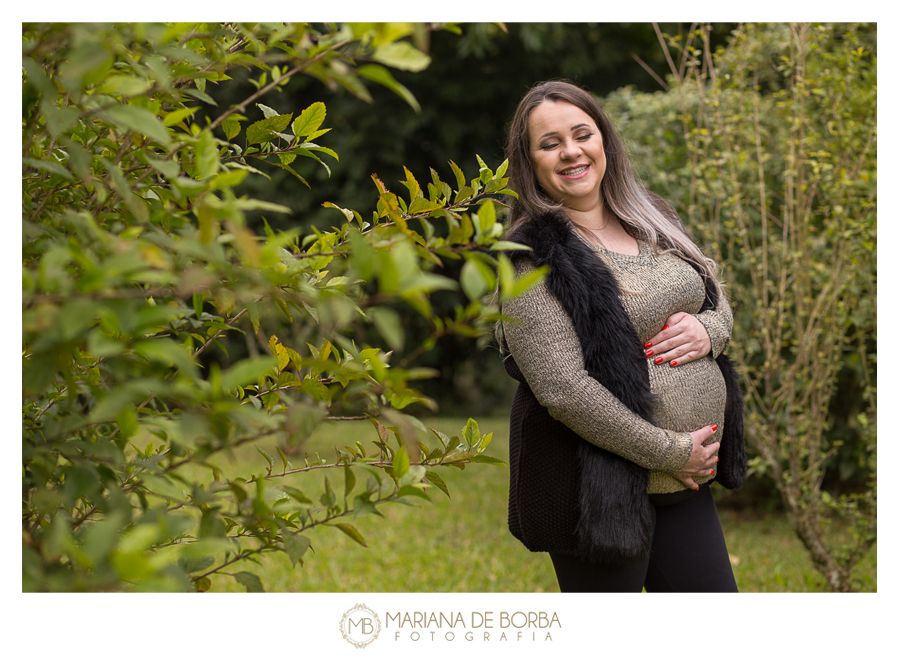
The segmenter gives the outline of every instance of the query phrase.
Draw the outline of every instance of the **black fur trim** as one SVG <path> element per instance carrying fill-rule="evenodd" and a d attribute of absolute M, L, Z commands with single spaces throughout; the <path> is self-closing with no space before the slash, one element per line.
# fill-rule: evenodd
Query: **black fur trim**
<path fill-rule="evenodd" d="M 527 223 L 509 239 L 532 247 L 531 258 L 536 266 L 551 265 L 546 280 L 549 289 L 569 313 L 583 349 L 586 370 L 630 409 L 645 419 L 649 419 L 653 406 L 653 397 L 650 390 L 648 365 L 639 338 L 619 299 L 617 284 L 613 275 L 582 241 L 575 236 L 566 219 L 558 215 Z M 653 511 L 646 493 L 649 475 L 645 469 L 617 455 L 580 440 L 577 450 L 579 466 L 579 519 L 576 530 L 579 552 L 592 559 L 615 562 L 644 555 L 649 551 L 652 539 Z"/>
<path fill-rule="evenodd" d="M 738 373 L 731 360 L 724 354 L 720 354 L 716 359 L 722 373 L 726 387 L 726 403 L 723 434 L 719 450 L 719 464 L 714 481 L 729 489 L 738 489 L 743 485 L 747 472 L 747 464 L 743 436 L 743 397 Z"/>

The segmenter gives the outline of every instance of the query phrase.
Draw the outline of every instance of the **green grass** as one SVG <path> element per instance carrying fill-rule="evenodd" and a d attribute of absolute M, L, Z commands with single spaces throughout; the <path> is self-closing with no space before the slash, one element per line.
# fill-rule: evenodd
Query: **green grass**
<path fill-rule="evenodd" d="M 306 552 L 303 566 L 292 567 L 286 555 L 264 555 L 259 563 L 229 569 L 250 571 L 259 575 L 267 591 L 284 592 L 554 592 L 559 591 L 548 555 L 530 552 L 511 536 L 506 525 L 508 474 L 507 467 L 472 463 L 463 471 L 445 467 L 438 471 L 449 487 L 450 499 L 435 487 L 430 490 L 431 503 L 423 500 L 418 508 L 395 504 L 382 507 L 384 519 L 373 514 L 352 521 L 367 541 L 366 549 L 335 528 L 319 527 L 309 534 L 314 551 Z M 746 592 L 804 592 L 827 591 L 804 549 L 790 529 L 787 519 L 779 515 L 740 515 L 723 508 L 728 493 L 723 490 L 716 495 L 739 590 Z M 332 444 L 350 444 L 357 440 L 368 446 L 374 434 L 371 424 L 342 422 L 324 425 L 305 446 L 312 456 L 317 449 L 324 458 L 333 456 Z M 508 461 L 508 426 L 505 417 L 481 420 L 481 431 L 495 433 L 487 454 Z M 223 464 L 228 474 L 262 471 L 264 460 L 251 445 L 236 450 L 231 465 Z M 861 591 L 876 591 L 876 557 L 874 548 L 854 572 Z M 290 475 L 283 483 L 302 489 L 308 496 L 317 498 L 322 490 L 322 473 Z M 465 418 L 442 418 L 424 422 L 450 435 L 460 435 Z M 213 576 L 211 591 L 244 591 L 231 577 Z M 335 491 L 343 492 L 342 473 L 333 471 L 328 474 Z M 435 445 L 436 437 L 424 438 L 426 444 Z M 274 446 L 261 446 L 275 456 Z"/>

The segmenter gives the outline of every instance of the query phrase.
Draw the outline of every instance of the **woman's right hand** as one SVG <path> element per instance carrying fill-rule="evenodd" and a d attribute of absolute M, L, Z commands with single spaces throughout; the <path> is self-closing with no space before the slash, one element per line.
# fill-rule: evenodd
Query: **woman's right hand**
<path fill-rule="evenodd" d="M 716 429 L 715 425 L 704 427 L 690 433 L 693 443 L 693 448 L 689 459 L 681 471 L 673 476 L 690 489 L 700 489 L 692 478 L 711 475 L 718 460 L 717 453 L 720 446 L 720 442 L 714 442 L 704 447 L 703 442 L 713 435 Z"/>

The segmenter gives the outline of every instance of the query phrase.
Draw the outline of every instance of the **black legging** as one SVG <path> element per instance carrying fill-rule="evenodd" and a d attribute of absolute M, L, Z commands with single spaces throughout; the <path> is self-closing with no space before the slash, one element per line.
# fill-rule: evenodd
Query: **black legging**
<path fill-rule="evenodd" d="M 647 592 L 738 592 L 715 505 L 708 485 L 702 485 L 699 492 L 686 491 L 681 494 L 651 496 L 655 513 L 655 527 L 651 551 L 648 556 L 616 565 L 592 563 L 575 556 L 550 553 L 561 592 L 641 592 L 643 586 Z"/>

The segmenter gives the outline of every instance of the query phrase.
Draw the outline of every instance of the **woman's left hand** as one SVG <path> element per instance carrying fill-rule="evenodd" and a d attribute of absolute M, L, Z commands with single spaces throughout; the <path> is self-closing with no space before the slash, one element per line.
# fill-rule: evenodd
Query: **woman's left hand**
<path fill-rule="evenodd" d="M 709 353 L 711 349 L 711 343 L 707 331 L 701 322 L 694 316 L 683 312 L 678 312 L 669 317 L 663 330 L 650 339 L 645 347 L 645 354 L 659 364 L 668 362 L 672 366 L 682 365 L 701 358 Z"/>

